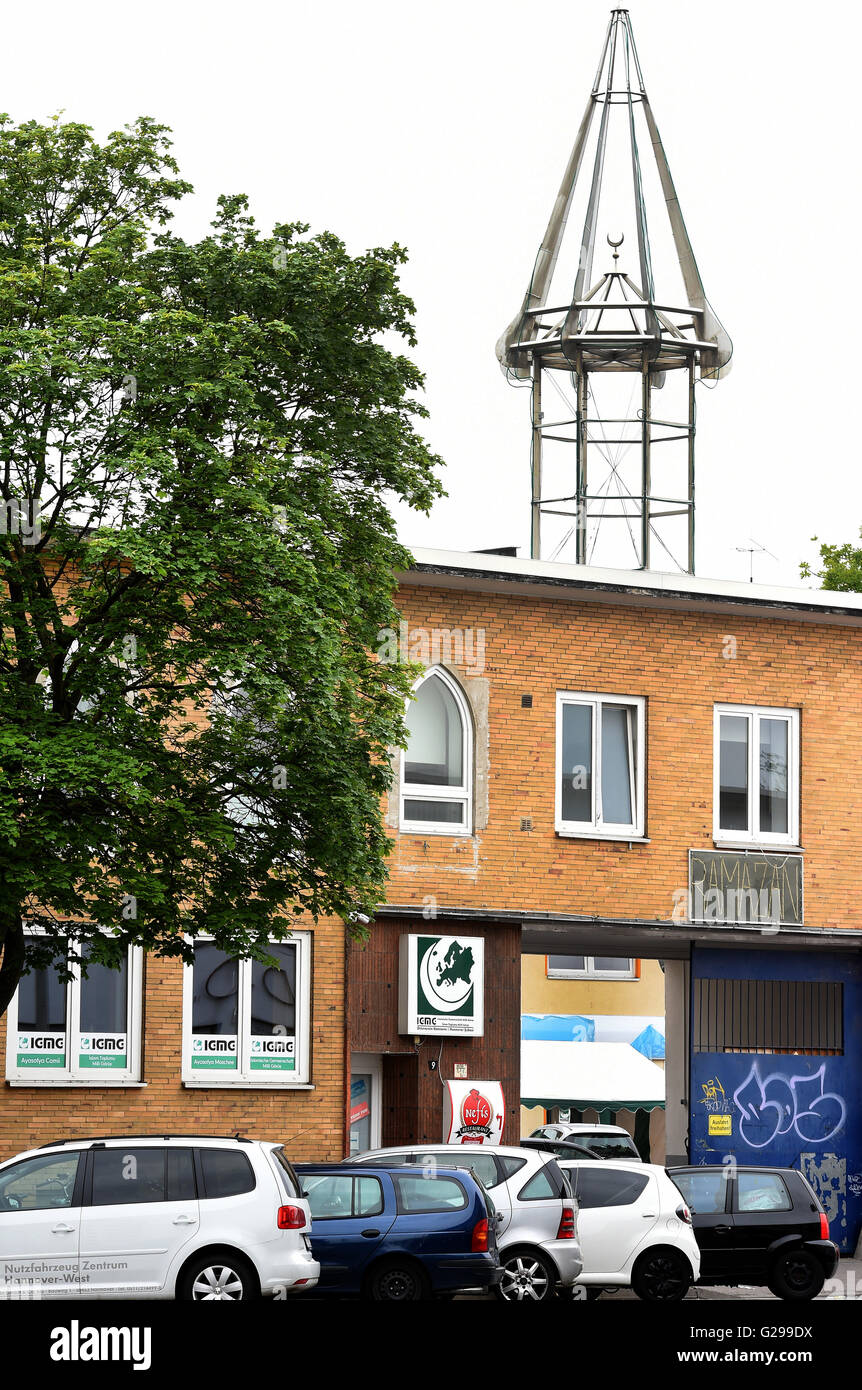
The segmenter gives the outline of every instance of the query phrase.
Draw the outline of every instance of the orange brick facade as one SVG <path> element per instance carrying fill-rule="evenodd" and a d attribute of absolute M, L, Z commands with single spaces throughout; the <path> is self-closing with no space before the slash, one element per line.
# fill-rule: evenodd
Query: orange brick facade
<path fill-rule="evenodd" d="M 351 1053 L 379 1055 L 383 1080 L 381 1138 L 391 1144 L 439 1137 L 442 1123 L 441 1079 L 452 1078 L 454 1062 L 467 1063 L 469 1077 L 502 1080 L 510 1119 L 506 1137 L 516 1137 L 519 1102 L 520 987 L 518 914 L 532 913 L 605 919 L 670 924 L 677 893 L 687 886 L 688 851 L 713 847 L 713 706 L 718 702 L 799 709 L 806 930 L 862 928 L 853 877 L 862 846 L 862 791 L 856 771 L 862 739 L 862 688 L 858 679 L 861 606 L 833 615 L 805 613 L 803 591 L 771 606 L 745 603 L 745 594 L 699 596 L 695 589 L 670 601 L 618 581 L 584 590 L 526 570 L 497 573 L 492 558 L 465 558 L 464 575 L 427 562 L 403 578 L 398 599 L 410 631 L 482 633 L 484 664 L 446 663 L 466 694 L 474 726 L 474 803 L 472 834 L 400 833 L 397 784 L 383 811 L 393 840 L 388 901 L 366 952 L 345 943 L 341 925 L 323 921 L 313 930 L 310 1089 L 190 1089 L 181 1082 L 182 970 L 176 962 L 145 962 L 142 1087 L 12 1086 L 5 1082 L 0 1110 L 0 1157 L 65 1134 L 160 1131 L 239 1132 L 288 1141 L 294 1158 L 337 1159 L 347 1151 Z M 554 829 L 556 692 L 567 690 L 642 697 L 645 701 L 645 843 L 562 837 Z M 485 937 L 487 1037 L 445 1045 L 435 1075 L 426 1067 L 430 1050 L 395 1032 L 399 935 L 435 924 L 441 934 L 454 922 Z M 6 1028 L 0 1024 L 0 1051 L 5 1065 Z"/>
<path fill-rule="evenodd" d="M 743 612 L 733 616 L 616 606 L 603 602 L 464 593 L 404 585 L 399 601 L 411 628 L 485 631 L 485 669 L 480 677 L 453 666 L 469 697 L 475 681 L 488 681 L 488 822 L 471 839 L 397 834 L 391 862 L 390 902 L 415 905 L 434 894 L 441 907 L 510 908 L 671 920 L 674 890 L 687 886 L 688 849 L 713 846 L 713 705 L 727 702 L 801 709 L 801 842 L 805 850 L 805 919 L 812 927 L 862 927 L 862 904 L 851 890 L 852 866 L 862 855 L 862 785 L 854 774 L 862 748 L 862 690 L 859 634 L 854 628 L 761 617 Z M 646 844 L 562 838 L 554 830 L 556 691 L 600 692 L 646 697 Z M 521 695 L 532 694 L 532 708 L 522 708 Z M 521 830 L 521 819 L 532 820 L 532 830 Z"/>
<path fill-rule="evenodd" d="M 0 1156 L 4 1157 L 62 1136 L 155 1132 L 232 1134 L 237 1131 L 249 1137 L 289 1141 L 293 1158 L 339 1158 L 343 1156 L 345 1103 L 344 1080 L 344 932 L 338 923 L 321 923 L 315 931 L 312 949 L 312 998 L 311 1061 L 313 1090 L 230 1088 L 192 1089 L 184 1087 L 181 1078 L 182 1018 L 182 965 L 149 957 L 144 966 L 142 1087 L 113 1087 L 54 1085 L 34 1087 L 5 1085 L 0 1113 Z M 6 1026 L 0 1024 L 0 1054 L 5 1075 Z"/>

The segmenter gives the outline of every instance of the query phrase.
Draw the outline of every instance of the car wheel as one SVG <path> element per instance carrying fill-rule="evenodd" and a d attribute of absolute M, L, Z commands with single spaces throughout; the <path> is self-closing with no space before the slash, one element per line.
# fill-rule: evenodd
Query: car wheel
<path fill-rule="evenodd" d="M 556 1282 L 556 1272 L 548 1259 L 537 1251 L 521 1249 L 507 1253 L 501 1260 L 501 1278 L 494 1290 L 502 1301 L 546 1301 L 554 1295 Z"/>
<path fill-rule="evenodd" d="M 368 1296 L 374 1301 L 419 1301 L 427 1297 L 427 1288 L 424 1276 L 418 1267 L 410 1262 L 393 1261 L 378 1267 L 372 1273 L 367 1284 Z"/>
<path fill-rule="evenodd" d="M 776 1259 L 770 1271 L 768 1282 L 769 1289 L 778 1298 L 790 1301 L 807 1301 L 816 1297 L 822 1290 L 825 1278 L 821 1265 L 814 1255 L 802 1249 L 795 1249 L 784 1252 Z"/>
<path fill-rule="evenodd" d="M 251 1267 L 246 1261 L 229 1253 L 201 1256 L 188 1266 L 182 1279 L 179 1297 L 186 1301 L 247 1301 L 259 1296 L 259 1284 Z"/>
<path fill-rule="evenodd" d="M 644 1301 L 678 1301 L 684 1298 L 691 1285 L 692 1273 L 688 1260 L 679 1251 L 669 1248 L 658 1247 L 644 1253 L 636 1262 L 632 1275 L 631 1286 L 636 1295 Z"/>

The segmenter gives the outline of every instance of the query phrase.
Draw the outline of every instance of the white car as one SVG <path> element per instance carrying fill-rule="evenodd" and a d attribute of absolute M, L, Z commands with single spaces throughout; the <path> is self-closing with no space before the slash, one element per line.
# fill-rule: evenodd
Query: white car
<path fill-rule="evenodd" d="M 135 1135 L 64 1141 L 32 1150 L 0 1164 L 0 1279 L 6 1290 L 41 1298 L 105 1298 L 213 1300 L 237 1301 L 316 1286 L 320 1268 L 310 1249 L 311 1214 L 296 1177 L 279 1144 L 225 1137 Z"/>
<path fill-rule="evenodd" d="M 569 1141 L 584 1144 L 601 1158 L 626 1159 L 641 1162 L 640 1155 L 629 1132 L 620 1125 L 556 1122 L 541 1127 L 532 1132 L 530 1139 L 546 1139 L 558 1142 Z"/>
<path fill-rule="evenodd" d="M 650 1301 L 675 1301 L 683 1298 L 700 1274 L 700 1253 L 693 1231 L 691 1214 L 681 1193 L 662 1166 L 613 1159 L 598 1162 L 558 1159 L 561 1168 L 567 1173 L 578 1203 L 578 1229 L 584 1265 L 577 1284 L 596 1293 L 603 1287 L 630 1286 L 640 1298 Z"/>
<path fill-rule="evenodd" d="M 545 1301 L 553 1297 L 558 1288 L 571 1288 L 580 1273 L 582 1264 L 577 1229 L 577 1215 L 569 1188 L 552 1154 L 510 1146 L 489 1146 L 426 1144 L 362 1152 L 351 1157 L 350 1163 L 372 1163 L 382 1166 L 436 1162 L 442 1165 L 467 1167 L 488 1191 L 497 1213 L 497 1239 L 501 1276 L 494 1293 L 505 1301 Z"/>

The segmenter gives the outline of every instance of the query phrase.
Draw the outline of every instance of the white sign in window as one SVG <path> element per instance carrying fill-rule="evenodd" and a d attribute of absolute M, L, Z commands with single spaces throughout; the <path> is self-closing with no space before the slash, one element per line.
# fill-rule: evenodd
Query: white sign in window
<path fill-rule="evenodd" d="M 799 831 L 799 719 L 797 710 L 721 704 L 715 707 L 714 786 L 714 839 L 722 841 L 763 844 L 797 844 Z"/>
<path fill-rule="evenodd" d="M 616 838 L 642 837 L 644 833 L 644 739 L 645 705 L 643 698 L 584 693 L 557 692 L 556 829 L 561 834 Z"/>
<path fill-rule="evenodd" d="M 95 1084 L 140 1080 L 141 950 L 131 947 L 117 970 L 95 961 L 90 943 L 84 942 L 74 949 L 86 968 L 86 977 L 76 964 L 71 980 L 63 981 L 57 968 L 37 969 L 23 976 L 7 1015 L 7 1080 L 37 1084 L 58 1083 Z"/>
<path fill-rule="evenodd" d="M 187 1085 L 235 1085 L 254 1086 L 302 1084 L 308 1082 L 310 1009 L 310 933 L 295 933 L 288 941 L 272 941 L 267 950 L 274 959 L 274 965 L 228 956 L 210 939 L 197 939 L 193 964 L 185 968 L 184 1044 L 183 1079 Z"/>

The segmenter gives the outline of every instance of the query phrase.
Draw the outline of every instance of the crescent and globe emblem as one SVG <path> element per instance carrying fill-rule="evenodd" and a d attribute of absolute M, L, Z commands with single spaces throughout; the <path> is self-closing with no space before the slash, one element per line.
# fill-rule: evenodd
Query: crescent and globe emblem
<path fill-rule="evenodd" d="M 436 941 L 423 955 L 419 968 L 419 977 L 422 989 L 429 1004 L 438 1011 L 448 1013 L 461 1008 L 473 992 L 471 953 L 469 971 L 454 971 L 446 960 L 453 946 L 459 951 L 457 938 L 443 937 Z"/>

